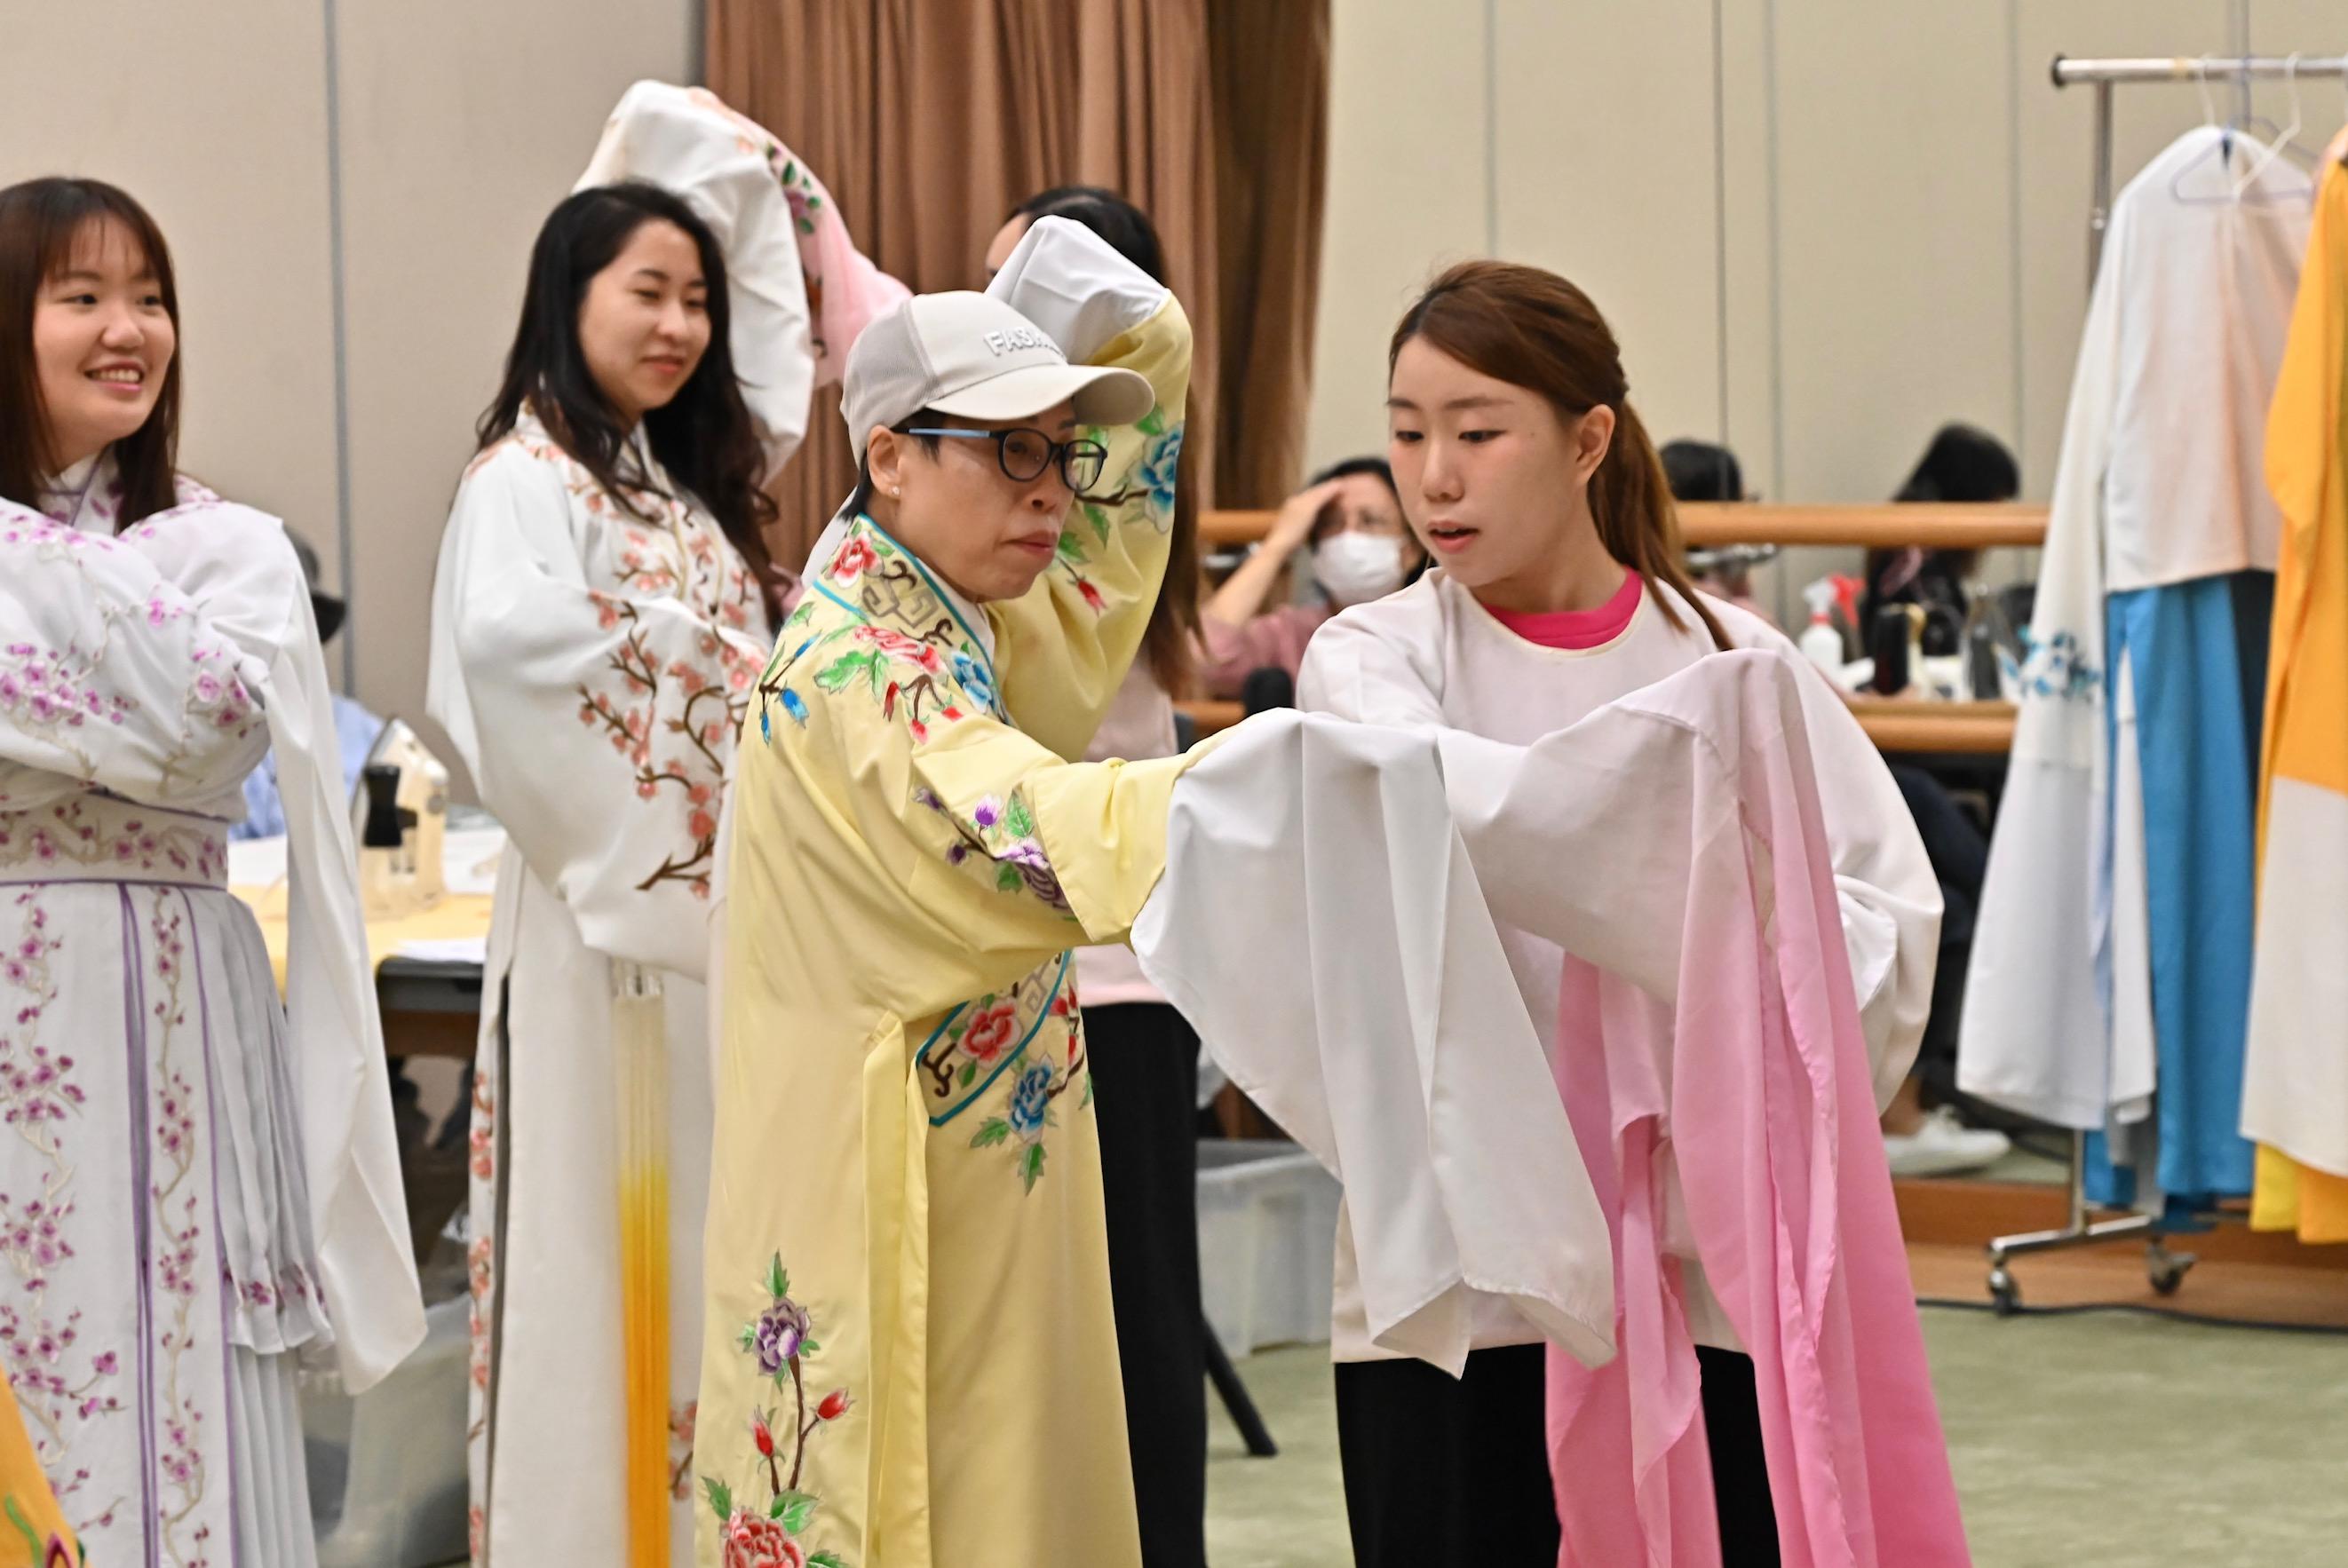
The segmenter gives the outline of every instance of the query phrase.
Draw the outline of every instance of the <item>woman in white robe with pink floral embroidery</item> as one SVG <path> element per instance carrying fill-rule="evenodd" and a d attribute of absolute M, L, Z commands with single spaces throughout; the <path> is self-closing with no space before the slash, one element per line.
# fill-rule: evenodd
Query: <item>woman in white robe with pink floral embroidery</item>
<path fill-rule="evenodd" d="M 337 1352 L 344 1385 L 357 1392 L 389 1372 L 423 1335 L 326 675 L 302 571 L 282 525 L 177 476 L 178 315 L 168 251 L 150 218 L 124 193 L 93 180 L 48 179 L 0 192 L 0 1358 L 52 1488 L 91 1561 L 195 1568 L 300 1568 L 315 1561 L 293 1358 Z M 258 925 L 226 889 L 226 830 L 243 815 L 242 784 L 273 743 L 287 814 L 292 927 L 283 1008 Z"/>
<path fill-rule="evenodd" d="M 429 704 L 512 839 L 498 887 L 472 1112 L 471 1267 L 475 1311 L 470 1471 L 476 1563 L 618 1564 L 687 1560 L 705 1204 L 712 1122 L 704 991 L 714 846 L 742 707 L 768 652 L 783 577 L 767 562 L 758 526 L 773 510 L 757 486 L 796 449 L 818 377 L 808 275 L 848 247 L 819 189 L 767 137 L 705 94 L 641 83 L 622 101 L 582 188 L 551 215 L 537 243 L 520 335 L 448 522 L 436 586 Z"/>

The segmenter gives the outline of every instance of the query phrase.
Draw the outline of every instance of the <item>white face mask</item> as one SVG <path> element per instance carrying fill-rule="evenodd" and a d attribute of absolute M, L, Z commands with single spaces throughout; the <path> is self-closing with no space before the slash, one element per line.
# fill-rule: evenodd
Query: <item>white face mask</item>
<path fill-rule="evenodd" d="M 1396 538 L 1349 530 L 1333 535 L 1315 547 L 1313 553 L 1313 576 L 1336 606 L 1344 608 L 1381 598 L 1402 587 L 1405 575 L 1402 541 Z"/>

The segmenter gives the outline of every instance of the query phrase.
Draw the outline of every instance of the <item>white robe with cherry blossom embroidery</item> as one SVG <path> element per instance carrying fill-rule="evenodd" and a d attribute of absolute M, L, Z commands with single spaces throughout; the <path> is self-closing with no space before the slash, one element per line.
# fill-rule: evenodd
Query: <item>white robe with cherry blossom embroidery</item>
<path fill-rule="evenodd" d="M 470 1250 L 474 1322 L 469 1457 L 476 1561 L 512 1568 L 559 1563 L 590 1568 L 627 1562 L 620 1185 L 623 1104 L 614 1042 L 615 984 L 646 976 L 665 1012 L 670 1455 L 674 1561 L 690 1553 L 689 1475 L 699 1359 L 701 1244 L 712 1122 L 703 990 L 713 845 L 740 714 L 767 654 L 770 631 L 749 569 L 709 513 L 678 494 L 640 442 L 623 462 L 653 481 L 628 513 L 527 414 L 514 435 L 479 456 L 461 483 L 441 548 L 435 592 L 428 702 L 510 839 L 496 893 L 473 1100 Z"/>
<path fill-rule="evenodd" d="M 91 1561 L 192 1568 L 297 1568 L 315 1561 L 292 1353 L 337 1351 L 345 1385 L 364 1389 L 413 1349 L 423 1331 L 324 663 L 300 567 L 279 522 L 182 484 L 181 504 L 115 536 L 120 506 L 110 466 L 76 473 L 39 515 L 0 501 L 0 1356 L 44 1467 Z M 283 1008 L 259 927 L 226 888 L 226 828 L 242 814 L 242 782 L 274 743 L 287 806 L 293 931 Z"/>

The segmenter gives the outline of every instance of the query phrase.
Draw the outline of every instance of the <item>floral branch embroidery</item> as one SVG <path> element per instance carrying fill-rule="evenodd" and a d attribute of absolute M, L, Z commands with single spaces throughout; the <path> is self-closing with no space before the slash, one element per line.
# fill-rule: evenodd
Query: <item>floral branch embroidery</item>
<path fill-rule="evenodd" d="M 973 865 L 980 856 L 992 866 L 991 878 L 997 891 L 1008 894 L 1026 892 L 1073 922 L 1075 918 L 1069 901 L 1041 840 L 1038 826 L 1024 788 L 1014 788 L 1006 801 L 991 796 L 982 798 L 967 814 L 953 812 L 934 792 L 922 787 L 915 792 L 915 802 L 944 816 L 958 838 L 946 848 L 945 858 L 951 866 Z M 985 876 L 984 866 L 973 866 Z"/>
<path fill-rule="evenodd" d="M 0 1122 L 14 1130 L 43 1168 L 36 1193 L 0 1193 L 0 1255 L 27 1301 L 28 1317 L 12 1305 L 0 1306 L 0 1356 L 20 1408 L 46 1458 L 64 1454 L 74 1433 L 100 1419 L 122 1416 L 126 1407 L 113 1390 L 121 1368 L 112 1350 L 85 1358 L 78 1350 L 82 1311 L 72 1308 L 60 1322 L 47 1316 L 46 1295 L 51 1272 L 77 1256 L 70 1236 L 78 1204 L 65 1142 L 67 1130 L 79 1124 L 87 1102 L 72 1054 L 53 1050 L 42 1038 L 42 1020 L 61 991 L 52 965 L 64 944 L 41 900 L 43 889 L 32 886 L 13 900 L 23 919 L 16 935 L 0 952 Z M 92 1480 L 89 1470 L 51 1467 L 57 1498 L 83 1514 L 83 1528 L 108 1526 L 123 1501 L 118 1497 L 92 1513 L 82 1495 Z"/>
<path fill-rule="evenodd" d="M 234 745 L 261 725 L 260 710 L 236 673 L 232 649 L 198 635 L 184 643 L 178 715 L 142 709 L 140 702 L 108 691 L 105 673 L 123 628 L 143 624 L 146 637 L 191 617 L 192 609 L 157 584 L 134 601 L 90 573 L 88 562 L 130 548 L 130 544 L 42 521 L 29 524 L 12 518 L 0 522 L 0 544 L 25 549 L 35 562 L 62 563 L 86 580 L 81 594 L 97 621 L 94 641 L 51 649 L 25 640 L 0 645 L 0 723 L 46 743 L 71 761 L 67 772 L 86 782 L 97 779 L 99 764 L 95 736 L 143 718 L 156 730 L 149 738 L 162 783 L 201 777 L 199 764 L 223 743 Z"/>
<path fill-rule="evenodd" d="M 210 1562 L 204 1549 L 209 1531 L 200 1526 L 191 1537 L 192 1556 L 182 1551 L 179 1532 L 201 1503 L 207 1489 L 207 1469 L 196 1432 L 206 1418 L 181 1387 L 182 1360 L 198 1348 L 193 1315 L 206 1244 L 201 1233 L 195 1173 L 201 1153 L 197 1133 L 197 1102 L 192 1084 L 175 1061 L 175 1040 L 186 1021 L 184 996 L 189 961 L 183 916 L 162 889 L 153 892 L 149 924 L 153 977 L 160 997 L 149 1009 L 156 1031 L 152 1123 L 156 1177 L 148 1194 L 157 1231 L 154 1264 L 163 1309 L 170 1317 L 157 1342 L 164 1363 L 159 1466 L 162 1477 L 179 1494 L 179 1507 L 161 1518 L 164 1543 L 174 1562 L 197 1568 Z"/>
<path fill-rule="evenodd" d="M 726 670 L 721 680 L 708 665 L 680 658 L 663 665 L 651 648 L 641 607 L 631 600 L 591 589 L 603 630 L 621 630 L 622 638 L 604 663 L 618 679 L 617 695 L 579 684 L 581 723 L 603 733 L 614 749 L 633 764 L 636 794 L 648 803 L 671 787 L 684 795 L 685 846 L 670 852 L 635 887 L 645 892 L 666 881 L 685 881 L 698 898 L 709 896 L 719 799 L 728 771 L 725 752 L 746 703 L 751 672 L 737 666 L 730 647 L 713 631 L 701 636 L 697 652 Z M 683 749 L 656 758 L 655 743 L 664 736 Z M 675 704 L 675 712 L 662 716 L 664 700 Z"/>
<path fill-rule="evenodd" d="M 788 1385 L 794 1413 L 778 1436 L 776 1411 L 756 1407 L 748 1413 L 751 1436 L 767 1499 L 762 1510 L 716 1475 L 703 1477 L 705 1495 L 718 1522 L 723 1568 L 849 1568 L 843 1560 L 828 1551 L 809 1553 L 801 1542 L 820 1506 L 819 1497 L 799 1490 L 809 1441 L 823 1427 L 844 1417 L 854 1406 L 848 1389 L 834 1389 L 808 1410 L 804 1362 L 819 1351 L 808 1312 L 790 1297 L 788 1277 L 777 1254 L 760 1287 L 768 1306 L 740 1332 L 738 1345 L 778 1390 Z M 784 1467 L 784 1449 L 789 1449 L 788 1476 Z"/>
<path fill-rule="evenodd" d="M 1047 1150 L 1044 1139 L 1046 1129 L 1058 1123 L 1051 1106 L 1081 1079 L 1086 1091 L 1079 1107 L 1090 1104 L 1090 1076 L 1086 1069 L 1081 1020 L 1071 992 L 1064 987 L 1052 987 L 1047 1018 L 1064 1026 L 1067 1050 L 1064 1060 L 1056 1062 L 1031 1043 L 1021 1049 L 1024 1062 L 1002 1113 L 983 1120 L 970 1140 L 970 1148 L 982 1149 L 1009 1145 L 1014 1148 L 1014 1169 L 1029 1193 L 1045 1173 Z"/>

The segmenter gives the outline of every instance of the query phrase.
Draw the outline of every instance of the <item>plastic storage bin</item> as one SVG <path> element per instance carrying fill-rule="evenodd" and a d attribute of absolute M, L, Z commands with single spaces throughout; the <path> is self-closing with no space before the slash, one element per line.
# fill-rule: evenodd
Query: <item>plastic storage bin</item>
<path fill-rule="evenodd" d="M 428 1307 L 427 1337 L 412 1356 L 380 1383 L 354 1400 L 331 1373 L 304 1379 L 301 1405 L 319 1568 L 427 1568 L 463 1560 L 468 1555 L 467 1396 L 469 1371 L 468 1300 L 460 1296 Z"/>
<path fill-rule="evenodd" d="M 1311 1154 L 1287 1141 L 1210 1140 L 1199 1143 L 1198 1215 L 1203 1297 L 1207 1319 L 1226 1351 L 1236 1358 L 1271 1345 L 1326 1342 L 1330 1336 L 1334 1245 L 1341 1185 Z"/>

